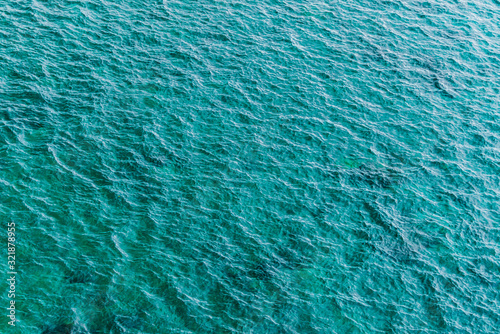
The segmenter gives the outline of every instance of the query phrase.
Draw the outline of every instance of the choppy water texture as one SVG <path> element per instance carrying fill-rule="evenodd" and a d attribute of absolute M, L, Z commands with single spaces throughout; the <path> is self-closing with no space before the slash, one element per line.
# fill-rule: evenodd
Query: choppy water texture
<path fill-rule="evenodd" d="M 454 1 L 206 1 L 0 1 L 0 208 L 2 224 L 13 220 L 17 225 L 17 305 L 18 327 L 10 328 L 4 315 L 0 327 L 1 333 L 500 333 L 500 111 L 500 2 L 492 0 Z M 2 305 L 7 308 L 7 285 L 3 282 Z"/>

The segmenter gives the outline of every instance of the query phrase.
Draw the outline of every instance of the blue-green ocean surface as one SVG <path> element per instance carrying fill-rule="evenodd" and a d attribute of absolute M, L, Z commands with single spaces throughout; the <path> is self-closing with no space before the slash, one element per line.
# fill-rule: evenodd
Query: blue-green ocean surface
<path fill-rule="evenodd" d="M 218 0 L 111 1 L 95 0 L 0 0 L 0 221 L 2 225 L 0 333 L 48 334 L 53 333 L 341 333 L 500 333 L 500 3 L 496 0 L 310 0 Z M 16 327 L 8 325 L 7 223 L 16 223 Z"/>

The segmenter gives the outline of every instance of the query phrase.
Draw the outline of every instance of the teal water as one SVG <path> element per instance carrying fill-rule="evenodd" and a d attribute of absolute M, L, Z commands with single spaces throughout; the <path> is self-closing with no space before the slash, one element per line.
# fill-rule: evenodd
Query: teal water
<path fill-rule="evenodd" d="M 497 0 L 393 1 L 135 1 L 0 1 L 0 217 L 3 224 L 16 222 L 17 327 L 7 324 L 7 285 L 3 283 L 1 333 L 494 333 L 500 333 L 500 4 Z M 7 278 L 7 255 L 2 262 L 4 283 Z"/>

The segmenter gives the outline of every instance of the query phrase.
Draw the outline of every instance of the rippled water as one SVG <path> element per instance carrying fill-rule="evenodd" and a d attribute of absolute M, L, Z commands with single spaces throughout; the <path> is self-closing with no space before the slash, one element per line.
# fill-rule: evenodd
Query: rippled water
<path fill-rule="evenodd" d="M 1 333 L 457 333 L 498 333 L 500 329 L 500 13 L 500 4 L 497 0 L 473 1 L 296 1 L 0 1 L 0 218 L 17 223 L 17 327 L 8 326 L 5 315 L 0 325 Z M 1 294 L 3 308 L 8 306 L 7 293 Z"/>

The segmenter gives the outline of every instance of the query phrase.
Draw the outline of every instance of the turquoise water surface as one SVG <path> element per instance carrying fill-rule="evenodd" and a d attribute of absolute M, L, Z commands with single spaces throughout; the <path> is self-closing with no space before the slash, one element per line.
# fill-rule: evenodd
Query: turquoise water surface
<path fill-rule="evenodd" d="M 3 310 L 0 333 L 453 333 L 500 333 L 500 4 L 497 0 L 301 1 L 198 1 L 0 0 L 0 216 L 4 229 L 3 282 L 9 278 L 7 263 L 7 222 L 16 223 L 16 327 L 8 325 L 8 284 L 4 283 L 0 301 Z"/>

